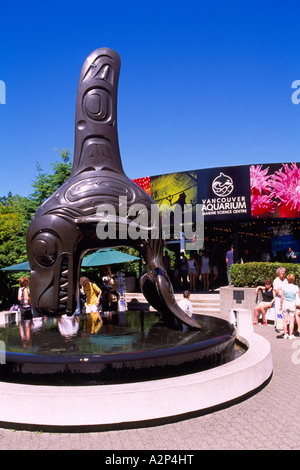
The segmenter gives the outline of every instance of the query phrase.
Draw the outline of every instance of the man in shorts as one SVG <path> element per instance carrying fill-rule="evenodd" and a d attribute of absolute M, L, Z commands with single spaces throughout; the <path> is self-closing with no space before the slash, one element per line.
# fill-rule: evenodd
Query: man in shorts
<path fill-rule="evenodd" d="M 90 282 L 87 277 L 80 277 L 80 284 L 86 297 L 86 301 L 85 303 L 86 309 L 86 313 L 91 319 L 91 334 L 97 333 L 99 329 L 102 324 L 102 320 L 99 311 L 100 302 L 101 294 L 101 289 L 94 283 Z"/>

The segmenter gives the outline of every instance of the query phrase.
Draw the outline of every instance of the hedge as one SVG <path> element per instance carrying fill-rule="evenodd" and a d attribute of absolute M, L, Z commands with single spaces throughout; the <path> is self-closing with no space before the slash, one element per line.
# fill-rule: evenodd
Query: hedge
<path fill-rule="evenodd" d="M 292 263 L 266 262 L 250 262 L 243 264 L 235 264 L 231 266 L 230 271 L 230 275 L 232 284 L 236 287 L 256 287 L 259 285 L 264 285 L 265 279 L 271 279 L 272 282 L 277 276 L 276 271 L 279 267 L 285 267 L 286 271 L 285 275 L 290 274 L 295 274 L 295 284 L 299 285 L 300 279 L 300 265 Z"/>

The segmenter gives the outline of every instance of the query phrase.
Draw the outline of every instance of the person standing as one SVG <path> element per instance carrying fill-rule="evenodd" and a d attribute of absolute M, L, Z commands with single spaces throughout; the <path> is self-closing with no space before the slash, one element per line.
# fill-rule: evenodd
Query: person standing
<path fill-rule="evenodd" d="M 209 291 L 210 277 L 210 260 L 206 251 L 204 251 L 201 258 L 200 263 L 200 273 L 202 278 L 203 284 L 203 290 L 205 291 Z"/>
<path fill-rule="evenodd" d="M 196 291 L 196 286 L 199 273 L 199 270 L 195 255 L 193 254 L 195 253 L 191 253 L 188 262 L 188 271 L 190 283 L 190 287 L 192 291 Z"/>
<path fill-rule="evenodd" d="M 20 287 L 18 291 L 18 299 L 20 303 L 21 320 L 19 325 L 19 329 L 20 335 L 22 341 L 23 347 L 27 348 L 31 346 L 31 327 L 33 315 L 32 314 L 30 297 L 29 288 L 29 280 L 27 276 L 24 276 L 19 279 L 19 283 Z"/>
<path fill-rule="evenodd" d="M 283 330 L 283 320 L 282 311 L 280 308 L 280 302 L 281 298 L 282 290 L 283 287 L 288 284 L 288 282 L 284 277 L 286 271 L 284 267 L 279 267 L 276 271 L 277 277 L 274 279 L 273 283 L 273 287 L 275 295 L 275 329 L 278 333 L 279 332 Z"/>
<path fill-rule="evenodd" d="M 184 252 L 182 251 L 180 254 L 180 281 L 182 278 L 182 286 L 185 290 L 187 286 L 187 285 L 188 263 L 187 258 Z"/>
<path fill-rule="evenodd" d="M 297 294 L 296 295 L 296 301 L 295 306 L 296 304 L 296 310 L 295 317 L 297 325 L 297 331 L 298 337 L 300 334 L 300 282 L 299 284 L 299 289 Z"/>
<path fill-rule="evenodd" d="M 19 279 L 19 283 L 20 287 L 18 293 L 18 299 L 20 303 L 21 321 L 30 320 L 32 319 L 32 315 L 30 298 L 29 289 L 29 280 L 27 276 L 24 276 Z"/>
<path fill-rule="evenodd" d="M 231 249 L 226 253 L 226 259 L 227 273 L 228 285 L 232 285 L 231 283 L 230 272 L 230 268 L 234 263 L 234 249 L 233 245 L 231 245 Z"/>
<path fill-rule="evenodd" d="M 99 310 L 101 295 L 101 289 L 94 283 L 90 282 L 87 277 L 80 277 L 80 284 L 86 297 L 86 303 L 85 301 L 86 309 L 86 314 L 90 316 L 92 324 L 91 327 L 91 333 L 97 333 L 99 329 L 102 324 L 102 320 L 100 315 Z"/>
<path fill-rule="evenodd" d="M 292 274 L 287 274 L 287 283 L 282 288 L 282 292 L 280 302 L 280 308 L 283 314 L 283 321 L 284 339 L 293 339 L 294 337 L 293 333 L 294 327 L 296 307 L 296 294 L 298 294 L 299 288 L 294 283 L 296 277 Z M 287 331 L 287 326 L 289 323 L 289 337 Z"/>
<path fill-rule="evenodd" d="M 296 259 L 297 257 L 291 247 L 289 249 L 288 260 L 289 262 L 294 263 L 296 262 Z"/>

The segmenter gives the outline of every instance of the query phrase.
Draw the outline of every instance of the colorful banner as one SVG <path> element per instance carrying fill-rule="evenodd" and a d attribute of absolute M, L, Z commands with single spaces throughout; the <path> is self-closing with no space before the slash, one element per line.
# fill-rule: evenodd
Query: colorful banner
<path fill-rule="evenodd" d="M 182 205 L 187 204 L 201 204 L 205 221 L 239 220 L 264 218 L 294 218 L 300 216 L 300 163 L 282 163 L 280 164 L 264 164 L 236 166 L 189 171 L 141 178 L 133 180 L 143 188 L 153 199 L 155 203 L 159 205 L 166 204 L 170 206 L 177 203 Z"/>
<path fill-rule="evenodd" d="M 252 165 L 250 168 L 251 207 L 251 215 L 256 218 L 267 218 L 271 217 L 278 218 L 294 218 L 300 216 L 300 172 L 299 163 L 285 163 L 281 164 L 259 165 Z"/>

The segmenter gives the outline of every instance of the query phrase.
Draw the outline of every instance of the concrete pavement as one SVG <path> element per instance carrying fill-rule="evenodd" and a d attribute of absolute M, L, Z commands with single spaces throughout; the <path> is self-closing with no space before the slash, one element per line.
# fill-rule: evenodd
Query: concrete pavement
<path fill-rule="evenodd" d="M 194 450 L 296 450 L 300 449 L 300 419 L 299 408 L 300 386 L 300 336 L 292 341 L 279 338 L 272 324 L 265 327 L 261 325 L 255 326 L 255 331 L 267 339 L 271 343 L 274 370 L 272 378 L 264 388 L 254 395 L 232 406 L 200 416 L 195 416 L 188 419 L 170 424 L 163 424 L 151 427 L 122 430 L 80 433 L 57 433 L 21 431 L 0 428 L 0 450 L 102 450 L 106 451 L 117 450 L 185 451 Z M 101 407 L 101 403 L 95 403 L 95 407 Z"/>

